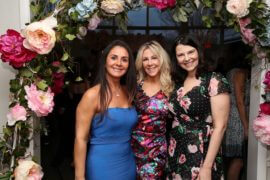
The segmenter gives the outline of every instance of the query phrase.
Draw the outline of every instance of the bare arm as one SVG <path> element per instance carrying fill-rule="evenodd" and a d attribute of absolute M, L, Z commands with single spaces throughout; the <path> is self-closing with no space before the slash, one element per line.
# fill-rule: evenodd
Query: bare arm
<path fill-rule="evenodd" d="M 75 139 L 74 151 L 75 173 L 75 179 L 78 180 L 85 180 L 85 165 L 87 149 L 87 143 L 89 140 L 89 133 L 92 119 L 97 109 L 97 94 L 98 96 L 97 89 L 93 88 L 86 91 L 77 107 L 76 114 L 76 127 L 75 132 L 76 130 Z"/>
<path fill-rule="evenodd" d="M 245 136 L 247 137 L 248 133 L 248 118 L 247 113 L 245 108 L 244 99 L 245 84 L 246 76 L 245 72 L 244 72 L 241 70 L 238 71 L 237 70 L 233 77 L 233 83 L 235 88 L 235 92 L 236 102 L 237 108 L 239 113 L 240 119 L 243 125 L 244 129 Z"/>
<path fill-rule="evenodd" d="M 229 94 L 225 93 L 223 93 L 218 95 L 210 98 L 211 105 L 212 115 L 214 126 L 213 132 L 211 137 L 209 146 L 208 148 L 206 157 L 204 161 L 203 165 L 200 170 L 200 180 L 210 180 L 211 178 L 211 170 L 217 154 L 220 148 L 224 133 L 226 129 L 229 113 L 230 101 Z"/>

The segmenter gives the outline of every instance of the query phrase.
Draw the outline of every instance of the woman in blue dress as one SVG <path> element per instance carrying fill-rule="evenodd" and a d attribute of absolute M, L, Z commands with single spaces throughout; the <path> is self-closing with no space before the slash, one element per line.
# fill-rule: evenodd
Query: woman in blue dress
<path fill-rule="evenodd" d="M 137 112 L 131 103 L 135 94 L 136 86 L 136 74 L 134 60 L 130 49 L 127 44 L 120 40 L 116 40 L 106 47 L 103 52 L 99 64 L 99 70 L 97 78 L 97 84 L 85 92 L 77 108 L 76 117 L 76 133 L 74 150 L 75 170 L 75 180 L 102 180 L 106 179 L 115 180 L 136 180 L 136 168 L 134 156 L 130 143 L 132 129 L 135 125 L 137 121 Z"/>

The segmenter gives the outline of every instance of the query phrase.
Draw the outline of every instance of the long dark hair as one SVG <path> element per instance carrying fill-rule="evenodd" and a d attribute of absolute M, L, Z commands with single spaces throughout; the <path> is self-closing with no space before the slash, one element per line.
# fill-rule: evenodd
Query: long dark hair
<path fill-rule="evenodd" d="M 172 75 L 173 79 L 176 83 L 180 83 L 182 84 L 185 80 L 187 76 L 187 71 L 186 71 L 179 66 L 176 55 L 176 47 L 181 44 L 182 45 L 188 45 L 194 47 L 198 52 L 198 57 L 199 63 L 198 68 L 196 72 L 196 76 L 197 78 L 202 74 L 200 73 L 206 72 L 206 69 L 203 56 L 203 52 L 202 47 L 198 41 L 194 37 L 189 34 L 186 34 L 182 35 L 177 38 L 176 39 L 173 45 L 171 54 L 172 64 Z"/>
<path fill-rule="evenodd" d="M 128 45 L 124 42 L 120 40 L 115 40 L 109 44 L 103 51 L 101 55 L 101 57 L 99 61 L 98 71 L 96 79 L 95 84 L 100 84 L 99 100 L 100 104 L 100 110 L 101 114 L 105 114 L 104 113 L 107 109 L 110 102 L 112 98 L 111 93 L 112 95 L 112 92 L 107 80 L 106 75 L 106 70 L 105 68 L 107 57 L 110 52 L 114 47 L 118 46 L 122 47 L 126 49 L 129 55 L 129 65 L 126 73 L 120 80 L 121 85 L 125 85 L 127 89 L 128 97 L 128 99 L 130 103 L 132 102 L 135 95 L 136 87 L 136 72 L 134 58 L 131 50 Z"/>

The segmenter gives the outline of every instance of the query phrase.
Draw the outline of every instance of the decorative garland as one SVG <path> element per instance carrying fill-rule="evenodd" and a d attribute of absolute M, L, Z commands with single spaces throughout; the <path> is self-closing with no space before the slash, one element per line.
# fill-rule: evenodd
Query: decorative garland
<path fill-rule="evenodd" d="M 54 105 L 53 98 L 55 94 L 60 93 L 65 85 L 65 73 L 72 69 L 72 57 L 70 56 L 68 42 L 77 38 L 81 39 L 86 35 L 88 30 L 94 30 L 102 20 L 109 20 L 114 18 L 119 26 L 123 31 L 127 32 L 127 12 L 131 10 L 143 7 L 144 3 L 150 6 L 154 6 L 162 11 L 169 11 L 176 22 L 187 22 L 189 18 L 195 11 L 200 10 L 204 24 L 208 27 L 215 25 L 226 25 L 240 31 L 244 42 L 254 47 L 254 54 L 260 58 L 270 58 L 270 33 L 269 6 L 269 0 L 268 5 L 262 0 L 161 0 L 115 0 L 51 0 L 49 1 L 37 0 L 31 3 L 31 10 L 35 15 L 31 23 L 20 33 L 10 28 L 5 35 L 0 36 L 0 53 L 2 61 L 10 64 L 17 72 L 16 77 L 10 81 L 10 110 L 7 116 L 7 124 L 3 131 L 4 134 L 0 142 L 0 166 L 2 174 L 8 179 L 13 176 L 17 180 L 29 178 L 41 179 L 43 174 L 40 166 L 27 157 L 26 150 L 29 146 L 33 130 L 30 122 L 37 117 L 43 117 L 48 115 L 53 109 Z M 208 17 L 209 13 L 214 14 Z"/>

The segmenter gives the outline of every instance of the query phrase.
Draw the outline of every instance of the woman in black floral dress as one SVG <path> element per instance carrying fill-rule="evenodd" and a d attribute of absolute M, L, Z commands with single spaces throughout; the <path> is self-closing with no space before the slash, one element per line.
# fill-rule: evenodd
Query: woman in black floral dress
<path fill-rule="evenodd" d="M 174 76 L 176 83 L 176 87 L 170 98 L 171 110 L 174 114 L 174 118 L 170 135 L 168 151 L 168 174 L 167 179 L 176 179 L 191 180 L 195 179 L 204 180 L 217 180 L 223 178 L 222 158 L 220 151 L 220 146 L 226 126 L 229 112 L 229 86 L 226 79 L 220 74 L 214 72 L 210 73 L 203 71 L 201 50 L 199 44 L 189 35 L 185 35 L 177 39 L 173 50 Z"/>

